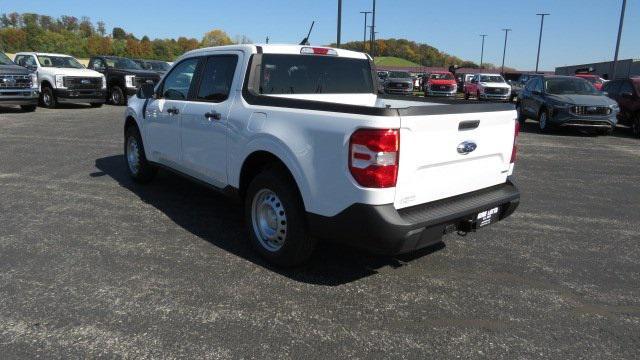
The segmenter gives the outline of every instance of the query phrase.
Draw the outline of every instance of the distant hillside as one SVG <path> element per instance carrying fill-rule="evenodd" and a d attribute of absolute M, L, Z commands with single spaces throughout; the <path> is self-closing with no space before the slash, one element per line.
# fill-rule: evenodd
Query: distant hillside
<path fill-rule="evenodd" d="M 469 62 L 441 51 L 434 47 L 427 44 L 418 43 L 405 39 L 380 39 L 376 40 L 376 46 L 375 50 L 376 60 L 376 64 L 381 65 L 394 66 L 413 66 L 440 67 L 447 67 L 453 65 L 457 65 L 461 67 L 466 67 L 477 68 L 478 65 L 470 61 Z M 357 51 L 363 51 L 362 41 L 355 41 L 342 44 L 341 48 Z M 391 63 L 384 62 L 386 58 L 391 59 Z M 367 52 L 369 52 L 369 45 L 367 42 L 366 47 Z M 378 63 L 379 58 L 383 59 L 383 63 Z M 400 60 L 397 63 L 394 59 Z"/>
<path fill-rule="evenodd" d="M 418 67 L 421 65 L 405 59 L 404 59 L 396 57 L 376 57 L 375 60 L 375 64 L 378 66 L 387 66 L 408 67 Z"/>

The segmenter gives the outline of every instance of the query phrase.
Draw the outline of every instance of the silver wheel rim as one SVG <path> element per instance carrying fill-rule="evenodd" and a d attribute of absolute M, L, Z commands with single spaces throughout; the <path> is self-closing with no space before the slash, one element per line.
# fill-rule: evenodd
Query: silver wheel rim
<path fill-rule="evenodd" d="M 129 168 L 132 174 L 137 175 L 139 170 L 139 156 L 137 139 L 134 138 L 136 137 L 130 136 L 127 142 L 127 153 L 126 155 Z"/>
<path fill-rule="evenodd" d="M 46 106 L 50 106 L 51 102 L 51 97 L 48 91 L 44 91 L 43 94 L 43 102 Z"/>
<path fill-rule="evenodd" d="M 280 250 L 286 241 L 287 229 L 287 221 L 286 212 L 282 203 L 278 196 L 272 191 L 268 189 L 262 189 L 256 193 L 252 201 L 251 216 L 253 229 L 261 245 L 267 250 L 273 252 Z"/>
<path fill-rule="evenodd" d="M 112 90 L 112 94 L 111 99 L 112 97 L 112 102 L 115 104 L 119 104 L 120 102 L 120 96 L 118 91 L 114 90 Z"/>
<path fill-rule="evenodd" d="M 540 116 L 539 125 L 541 129 L 545 129 L 546 127 L 546 114 L 544 111 Z"/>

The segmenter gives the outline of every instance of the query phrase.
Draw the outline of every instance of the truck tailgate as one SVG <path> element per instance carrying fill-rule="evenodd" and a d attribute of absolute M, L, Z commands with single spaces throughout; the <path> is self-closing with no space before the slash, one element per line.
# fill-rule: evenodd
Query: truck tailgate
<path fill-rule="evenodd" d="M 514 140 L 516 112 L 512 110 L 502 111 L 422 115 L 401 114 L 399 171 L 394 204 L 397 209 L 409 207 L 474 191 L 503 183 L 512 170 L 510 163 Z M 458 151 L 459 146 L 465 142 L 470 145 L 465 149 L 470 150 L 475 143 L 476 147 L 473 151 L 464 154 Z"/>

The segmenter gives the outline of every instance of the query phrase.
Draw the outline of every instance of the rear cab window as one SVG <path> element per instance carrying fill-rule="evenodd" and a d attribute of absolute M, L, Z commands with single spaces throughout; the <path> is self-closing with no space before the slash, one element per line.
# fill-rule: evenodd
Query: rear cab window
<path fill-rule="evenodd" d="M 259 93 L 264 95 L 279 94 L 336 94 L 375 93 L 371 66 L 368 59 L 344 58 L 332 56 L 297 55 L 281 54 L 263 54 L 262 59 Z"/>

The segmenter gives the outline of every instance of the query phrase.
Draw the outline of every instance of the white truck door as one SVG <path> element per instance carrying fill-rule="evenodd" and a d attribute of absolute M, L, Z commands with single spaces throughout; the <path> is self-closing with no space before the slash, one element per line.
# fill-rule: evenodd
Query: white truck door
<path fill-rule="evenodd" d="M 153 160 L 179 169 L 182 167 L 180 163 L 181 158 L 180 149 L 180 125 L 182 114 L 189 92 L 198 62 L 198 58 L 190 58 L 176 65 L 166 77 L 161 87 L 161 97 L 157 99 L 151 99 L 147 106 L 146 127 L 145 125 L 146 138 L 145 145 Z"/>
<path fill-rule="evenodd" d="M 202 68 L 196 81 L 193 95 L 186 104 L 182 114 L 181 136 L 182 162 L 190 174 L 216 186 L 223 187 L 228 184 L 227 173 L 227 150 L 228 116 L 234 100 L 235 93 L 232 89 L 239 88 L 242 78 L 238 76 L 242 62 L 242 52 L 219 52 L 221 53 L 209 56 L 201 64 Z"/>

